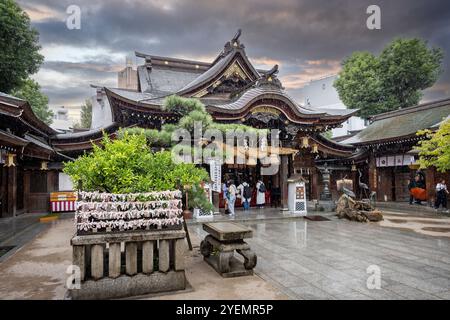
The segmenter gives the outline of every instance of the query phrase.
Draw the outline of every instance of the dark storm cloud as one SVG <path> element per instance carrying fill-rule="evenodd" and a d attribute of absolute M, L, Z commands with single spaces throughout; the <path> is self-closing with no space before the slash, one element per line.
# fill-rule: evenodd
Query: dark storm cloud
<path fill-rule="evenodd" d="M 301 83 L 302 72 L 313 79 L 317 65 L 309 65 L 306 61 L 323 61 L 323 66 L 333 65 L 356 50 L 367 50 L 377 53 L 394 37 L 422 37 L 432 45 L 442 47 L 446 51 L 445 70 L 440 83 L 450 83 L 449 67 L 450 43 L 450 2 L 445 0 L 385 1 L 362 0 L 324 1 L 275 1 L 271 0 L 225 1 L 192 0 L 174 1 L 118 1 L 31 0 L 22 3 L 26 9 L 37 16 L 33 23 L 40 33 L 42 46 L 71 46 L 83 48 L 102 48 L 116 53 L 129 54 L 135 50 L 162 55 L 196 57 L 212 57 L 220 51 L 225 41 L 232 37 L 238 27 L 243 29 L 242 40 L 246 46 L 248 55 L 256 60 L 273 59 L 281 63 L 281 76 L 291 77 L 292 83 Z M 366 7 L 375 3 L 381 7 L 382 21 L 382 30 L 368 30 L 366 26 Z M 79 5 L 82 13 L 81 30 L 68 30 L 65 25 L 66 8 L 71 4 Z M 105 63 L 113 65 L 117 60 Z M 49 69 L 57 65 L 47 65 Z"/>
<path fill-rule="evenodd" d="M 68 86 L 63 88 L 49 85 L 42 88 L 42 92 L 49 97 L 49 104 L 53 106 L 81 105 L 82 105 L 85 99 L 93 95 L 92 89 L 88 86 L 76 86 L 72 87 Z"/>

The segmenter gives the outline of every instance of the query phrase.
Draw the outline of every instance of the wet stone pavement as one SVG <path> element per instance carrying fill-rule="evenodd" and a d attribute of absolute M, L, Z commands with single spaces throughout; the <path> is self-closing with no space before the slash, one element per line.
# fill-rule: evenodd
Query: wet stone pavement
<path fill-rule="evenodd" d="M 247 241 L 258 255 L 258 262 L 255 270 L 258 275 L 269 282 L 291 298 L 298 299 L 450 299 L 450 238 L 424 235 L 408 230 L 384 227 L 374 223 L 367 224 L 340 220 L 334 217 L 328 216 L 332 221 L 308 221 L 303 219 L 289 220 L 254 221 L 241 222 L 253 228 L 255 236 Z M 379 266 L 381 273 L 381 289 L 367 289 L 367 278 L 373 274 L 367 273 L 367 268 L 372 265 Z M 199 225 L 190 225 L 189 230 L 202 237 L 206 235 Z"/>

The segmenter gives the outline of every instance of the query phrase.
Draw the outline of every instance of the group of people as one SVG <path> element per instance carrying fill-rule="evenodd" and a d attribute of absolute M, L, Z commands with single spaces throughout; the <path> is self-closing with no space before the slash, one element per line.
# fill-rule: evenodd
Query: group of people
<path fill-rule="evenodd" d="M 235 213 L 235 203 L 238 198 L 241 199 L 243 206 L 245 212 L 250 209 L 251 200 L 253 193 L 253 189 L 249 182 L 243 181 L 236 187 L 234 180 L 230 179 L 224 183 L 222 187 L 223 197 L 225 201 L 225 213 L 232 215 L 236 214 Z M 258 179 L 256 186 L 256 203 L 258 208 L 263 208 L 265 203 L 265 198 L 266 186 L 262 180 Z"/>
<path fill-rule="evenodd" d="M 414 180 L 409 183 L 408 188 L 410 191 L 410 198 L 409 203 L 411 204 L 415 203 L 421 205 L 422 201 L 426 199 L 426 190 L 425 179 L 423 175 L 419 173 L 415 175 Z M 441 179 L 437 184 L 435 188 L 436 196 L 434 206 L 437 211 L 441 206 L 445 210 L 447 210 L 447 196 L 449 193 L 446 183 L 445 179 Z"/>

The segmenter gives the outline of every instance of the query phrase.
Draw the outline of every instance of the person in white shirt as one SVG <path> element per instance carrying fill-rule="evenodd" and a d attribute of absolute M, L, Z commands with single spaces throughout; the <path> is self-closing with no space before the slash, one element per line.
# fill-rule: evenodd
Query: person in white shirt
<path fill-rule="evenodd" d="M 438 209 L 439 209 L 442 204 L 443 209 L 447 210 L 447 194 L 449 194 L 449 192 L 445 183 L 445 180 L 441 180 L 436 186 L 436 195 L 435 208 Z"/>

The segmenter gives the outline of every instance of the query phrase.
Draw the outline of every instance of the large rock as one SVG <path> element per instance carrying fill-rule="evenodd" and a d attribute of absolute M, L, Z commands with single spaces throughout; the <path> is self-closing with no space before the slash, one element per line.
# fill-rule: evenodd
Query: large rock
<path fill-rule="evenodd" d="M 381 211 L 375 210 L 371 204 L 363 201 L 358 201 L 344 194 L 338 199 L 336 210 L 336 215 L 340 218 L 345 218 L 352 221 L 364 222 L 373 221 L 378 221 L 383 220 L 383 216 Z"/>

